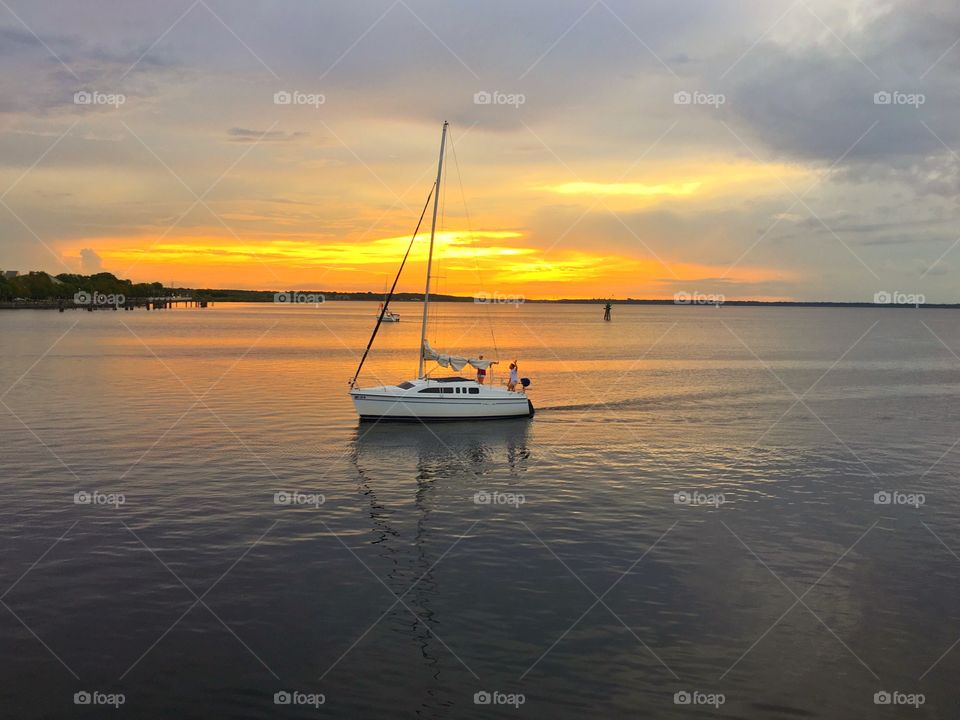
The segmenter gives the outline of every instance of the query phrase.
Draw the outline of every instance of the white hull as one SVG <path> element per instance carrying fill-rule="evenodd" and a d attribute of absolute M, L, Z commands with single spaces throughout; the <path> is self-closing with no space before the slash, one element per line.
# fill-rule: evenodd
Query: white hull
<path fill-rule="evenodd" d="M 533 406 L 524 393 L 489 387 L 461 378 L 442 378 L 435 380 L 415 380 L 403 384 L 410 387 L 394 386 L 383 386 L 367 388 L 358 388 L 351 391 L 351 396 L 361 420 L 471 420 L 528 417 L 533 415 Z"/>

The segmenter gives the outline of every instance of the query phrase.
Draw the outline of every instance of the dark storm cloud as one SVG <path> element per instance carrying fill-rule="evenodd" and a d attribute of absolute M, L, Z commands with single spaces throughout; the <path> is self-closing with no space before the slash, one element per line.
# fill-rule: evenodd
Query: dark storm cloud
<path fill-rule="evenodd" d="M 766 43 L 757 46 L 731 75 L 729 108 L 738 123 L 777 157 L 838 164 L 838 179 L 854 182 L 893 181 L 908 183 L 921 193 L 954 194 L 958 189 L 958 161 L 952 150 L 960 145 L 960 91 L 955 80 L 960 64 L 960 49 L 951 47 L 960 35 L 960 4 L 939 1 L 921 4 L 894 2 L 888 12 L 872 20 L 842 42 L 829 38 L 823 42 L 794 45 Z"/>

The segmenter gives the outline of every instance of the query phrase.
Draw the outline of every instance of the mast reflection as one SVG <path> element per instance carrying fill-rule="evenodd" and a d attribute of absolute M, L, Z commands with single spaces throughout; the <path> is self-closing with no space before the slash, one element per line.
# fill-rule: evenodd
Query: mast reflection
<path fill-rule="evenodd" d="M 425 717 L 445 716 L 451 704 L 462 702 L 462 696 L 453 694 L 449 685 L 441 682 L 441 670 L 455 666 L 458 673 L 465 669 L 443 644 L 457 619 L 448 617 L 445 623 L 434 606 L 441 593 L 436 571 L 446 553 L 475 514 L 466 506 L 475 491 L 484 489 L 484 477 L 519 482 L 527 469 L 531 456 L 527 441 L 531 423 L 526 419 L 491 422 L 462 422 L 427 425 L 420 424 L 359 426 L 353 441 L 351 459 L 357 473 L 358 491 L 368 499 L 372 528 L 372 543 L 389 568 L 383 580 L 402 600 L 384 620 L 384 624 L 414 640 L 434 682 L 424 692 L 417 715 Z M 409 496 L 404 485 L 406 478 L 397 474 L 403 468 L 411 468 Z M 463 527 L 457 531 L 450 528 L 451 516 Z M 406 501 L 412 497 L 414 512 L 412 518 Z M 432 516 L 438 512 L 442 520 L 432 521 Z M 439 641 L 434 629 L 444 638 Z"/>

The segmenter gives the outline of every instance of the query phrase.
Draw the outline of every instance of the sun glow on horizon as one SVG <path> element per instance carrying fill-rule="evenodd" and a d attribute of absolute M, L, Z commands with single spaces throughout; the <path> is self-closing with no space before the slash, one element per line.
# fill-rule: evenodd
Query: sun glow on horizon
<path fill-rule="evenodd" d="M 556 247 L 545 250 L 532 245 L 523 231 L 447 230 L 436 233 L 434 261 L 439 293 L 469 295 L 479 290 L 508 292 L 544 299 L 603 296 L 636 297 L 666 297 L 677 282 L 690 287 L 710 287 L 712 282 L 749 285 L 785 279 L 783 273 L 764 268 L 742 266 L 731 270 L 717 265 L 627 255 L 598 246 L 590 250 Z M 385 278 L 393 277 L 410 241 L 410 236 L 392 236 L 356 242 L 319 242 L 306 238 L 271 239 L 243 242 L 234 237 L 212 236 L 197 237 L 183 236 L 140 247 L 123 238 L 99 239 L 100 254 L 106 267 L 126 277 L 125 268 L 135 269 L 135 275 L 158 279 L 177 278 L 181 286 L 284 290 L 294 287 L 318 290 L 379 291 Z M 425 268 L 430 233 L 419 233 L 416 238 L 401 282 L 400 291 L 418 292 Z"/>
<path fill-rule="evenodd" d="M 483 176 L 464 192 L 472 200 L 470 216 L 453 201 L 444 205 L 446 224 L 439 224 L 435 237 L 434 265 L 444 293 L 468 295 L 480 289 L 544 298 L 617 296 L 660 297 L 672 295 L 674 288 L 728 290 L 729 297 L 771 295 L 771 284 L 794 281 L 790 274 L 762 266 L 730 268 L 723 264 L 723 253 L 709 252 L 710 261 L 664 243 L 656 220 L 638 231 L 625 213 L 662 207 L 669 213 L 723 212 L 744 195 L 776 191 L 775 177 L 792 180 L 805 172 L 802 168 L 737 159 L 683 158 L 644 162 L 629 176 L 610 182 L 576 179 L 559 182 L 554 167 L 501 183 Z M 183 227 L 173 230 L 141 224 L 133 234 L 76 238 L 60 246 L 64 257 L 79 265 L 80 250 L 93 248 L 108 271 L 140 281 L 175 281 L 182 286 L 248 289 L 288 289 L 293 287 L 335 291 L 378 291 L 396 272 L 412 238 L 402 230 L 417 216 L 364 187 L 346 184 L 348 202 L 330 203 L 320 198 L 281 202 L 283 195 L 216 207 L 219 226 L 198 214 Z M 424 274 L 430 233 L 422 227 L 415 240 L 401 281 L 402 291 L 416 292 Z M 623 170 L 597 166 L 581 169 L 586 178 L 619 177 Z M 518 204 L 516 194 L 533 190 L 537 194 Z M 552 211 L 558 195 L 564 198 L 557 215 Z M 591 216 L 591 203 L 607 206 Z"/>

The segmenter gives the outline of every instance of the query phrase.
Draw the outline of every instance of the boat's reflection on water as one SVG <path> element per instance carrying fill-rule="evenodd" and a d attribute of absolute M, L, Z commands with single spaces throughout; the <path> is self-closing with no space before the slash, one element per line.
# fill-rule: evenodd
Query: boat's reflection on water
<path fill-rule="evenodd" d="M 358 491 L 367 497 L 372 528 L 372 542 L 381 558 L 380 567 L 388 567 L 382 580 L 400 600 L 381 621 L 394 632 L 389 643 L 406 643 L 412 637 L 427 668 L 427 677 L 420 676 L 418 717 L 448 716 L 450 706 L 463 704 L 469 698 L 451 682 L 465 674 L 463 662 L 456 656 L 457 632 L 456 608 L 446 604 L 444 588 L 437 582 L 445 564 L 458 561 L 453 545 L 469 541 L 472 524 L 484 516 L 472 499 L 476 491 L 520 484 L 531 456 L 528 446 L 529 420 L 525 419 L 433 424 L 383 424 L 358 426 L 352 458 L 358 479 Z M 417 682 L 407 675 L 404 702 L 413 701 Z"/>
<path fill-rule="evenodd" d="M 418 487 L 426 481 L 488 473 L 494 466 L 511 474 L 523 471 L 529 457 L 528 440 L 530 421 L 527 417 L 494 421 L 438 423 L 379 423 L 371 426 L 359 425 L 354 442 L 354 461 L 361 473 L 365 462 L 378 464 L 387 461 L 394 463 L 393 468 L 398 470 L 415 460 Z"/>

